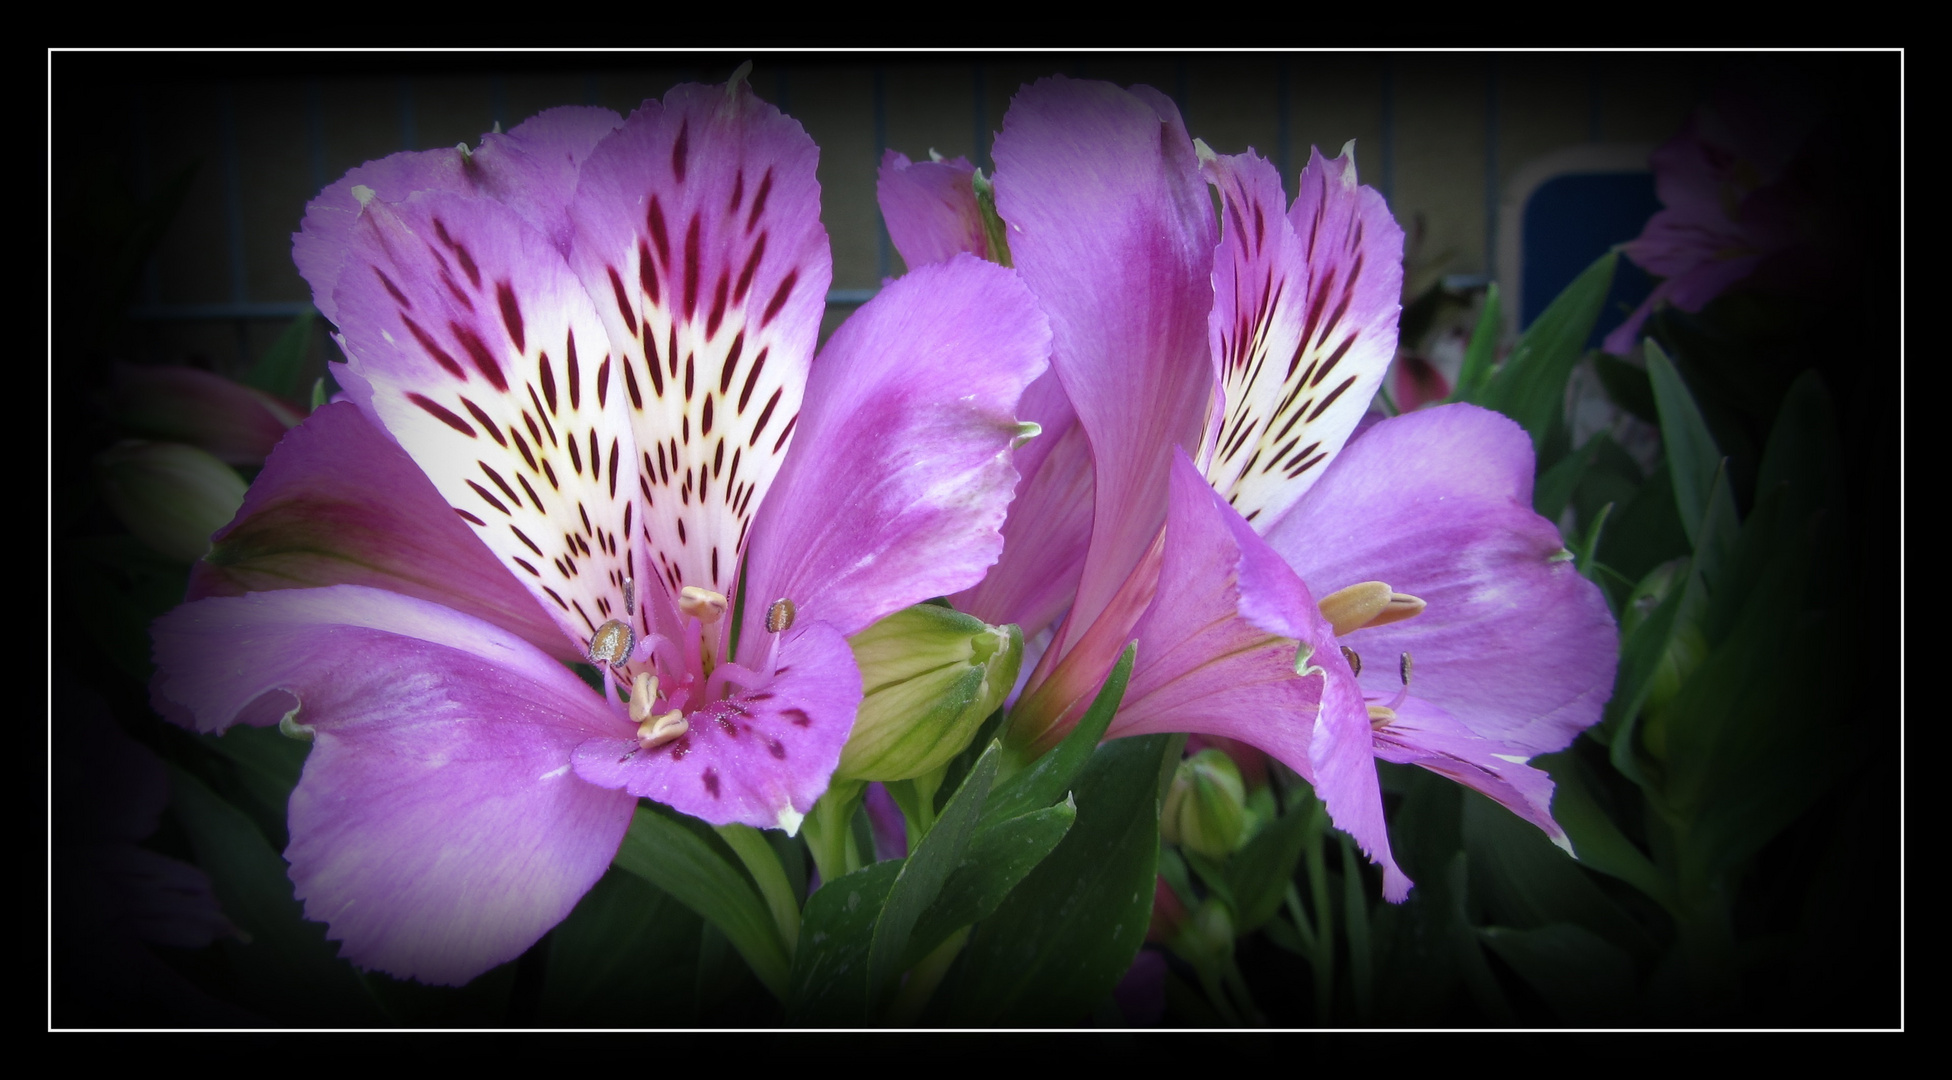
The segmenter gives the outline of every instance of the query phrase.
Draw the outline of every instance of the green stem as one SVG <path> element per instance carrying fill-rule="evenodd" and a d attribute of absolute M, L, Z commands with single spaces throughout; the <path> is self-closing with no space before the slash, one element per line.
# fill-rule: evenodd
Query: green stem
<path fill-rule="evenodd" d="M 799 905 L 776 853 L 763 836 L 751 827 L 735 823 L 715 827 L 718 833 L 739 857 L 754 878 L 778 928 L 790 959 L 796 948 L 800 922 Z"/>
<path fill-rule="evenodd" d="M 833 783 L 805 819 L 802 826 L 808 845 L 823 883 L 836 880 L 859 866 L 859 854 L 852 836 L 852 819 L 864 790 L 863 783 L 842 781 Z"/>

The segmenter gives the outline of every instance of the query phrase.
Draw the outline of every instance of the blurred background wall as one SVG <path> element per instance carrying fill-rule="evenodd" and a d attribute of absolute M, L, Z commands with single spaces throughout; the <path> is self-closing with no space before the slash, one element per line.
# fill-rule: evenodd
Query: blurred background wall
<path fill-rule="evenodd" d="M 190 363 L 228 374 L 242 373 L 309 304 L 309 291 L 292 266 L 289 241 L 311 196 L 355 165 L 401 150 L 472 144 L 495 123 L 508 128 L 548 106 L 596 103 L 624 113 L 682 81 L 723 81 L 740 61 L 752 59 L 751 86 L 802 122 L 819 146 L 824 220 L 835 250 L 828 327 L 904 268 L 882 230 L 873 192 L 882 150 L 967 157 L 988 169 L 990 141 L 1019 85 L 1051 73 L 1152 85 L 1177 100 L 1191 132 L 1223 154 L 1253 148 L 1278 163 L 1290 192 L 1312 145 L 1331 155 L 1353 138 L 1362 178 L 1382 190 L 1412 238 L 1411 261 L 1426 279 L 1443 275 L 1462 292 L 1500 273 L 1501 201 L 1528 165 L 1567 149 L 1598 143 L 1632 155 L 1671 136 L 1732 61 L 1715 53 L 1381 54 L 1377 53 L 849 55 L 757 52 L 749 54 L 56 54 L 51 57 L 53 172 L 56 205 L 78 185 L 118 185 L 139 203 L 191 173 L 181 207 L 140 276 L 121 350 L 138 363 Z M 318 372 L 337 353 L 319 324 L 307 363 Z"/>

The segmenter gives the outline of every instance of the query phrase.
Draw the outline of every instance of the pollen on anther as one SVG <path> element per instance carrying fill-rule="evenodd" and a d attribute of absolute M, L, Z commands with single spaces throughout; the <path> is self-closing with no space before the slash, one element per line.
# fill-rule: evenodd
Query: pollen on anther
<path fill-rule="evenodd" d="M 1362 662 L 1358 653 L 1350 647 L 1344 645 L 1339 647 L 1343 656 L 1349 665 L 1354 675 L 1359 676 L 1362 670 Z"/>
<path fill-rule="evenodd" d="M 796 606 L 790 598 L 780 598 L 769 607 L 765 621 L 766 631 L 773 633 L 781 633 L 791 628 L 796 616 Z"/>

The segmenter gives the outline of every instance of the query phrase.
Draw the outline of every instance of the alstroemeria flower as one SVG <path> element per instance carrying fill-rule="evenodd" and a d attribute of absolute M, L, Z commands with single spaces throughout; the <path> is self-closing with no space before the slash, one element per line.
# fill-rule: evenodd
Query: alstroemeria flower
<path fill-rule="evenodd" d="M 1273 167 L 1253 154 L 1220 158 L 1195 148 L 1170 100 L 1150 89 L 1048 79 L 1020 92 L 995 143 L 997 212 L 1008 222 L 1011 257 L 1053 320 L 1053 377 L 1074 409 L 1082 454 L 1049 447 L 1012 512 L 1004 556 L 982 585 L 957 600 L 984 619 L 1020 621 L 1056 596 L 1071 603 L 1011 715 L 1011 734 L 1034 753 L 1069 730 L 1125 643 L 1138 639 L 1138 660 L 1111 735 L 1187 731 L 1239 739 L 1272 754 L 1310 781 L 1341 826 L 1384 868 L 1385 896 L 1401 900 L 1411 885 L 1390 856 L 1373 756 L 1424 765 L 1480 789 L 1559 837 L 1547 811 L 1551 780 L 1523 763 L 1596 722 L 1613 676 L 1614 630 L 1598 591 L 1564 560 L 1555 530 L 1530 510 L 1531 446 L 1515 424 L 1480 409 L 1445 407 L 1378 423 L 1350 442 L 1395 352 L 1403 235 L 1378 194 L 1358 184 L 1351 158 L 1312 155 L 1291 208 Z M 1089 518 L 1062 504 L 1044 521 L 1023 521 L 1040 491 L 1093 493 Z M 1224 209 L 1216 231 L 1207 183 L 1219 187 Z"/>
<path fill-rule="evenodd" d="M 202 731 L 276 722 L 315 741 L 291 805 L 291 875 L 306 906 L 355 963 L 434 983 L 458 983 L 519 954 L 567 913 L 610 863 L 640 795 L 714 822 L 793 829 L 827 787 L 863 692 L 846 637 L 888 612 L 975 584 L 1001 548 L 1019 396 L 1046 365 L 1048 326 L 1016 275 L 969 256 L 927 269 L 883 291 L 812 356 L 831 270 L 809 137 L 735 78 L 728 86 L 682 86 L 624 119 L 599 108 L 558 109 L 464 149 L 397 155 L 354 171 L 311 204 L 295 253 L 349 359 L 337 375 L 351 402 L 324 408 L 282 444 L 196 582 L 202 598 L 157 625 L 158 707 Z M 564 661 L 593 665 L 606 691 L 592 690 Z"/>
<path fill-rule="evenodd" d="M 1804 292 L 1819 292 L 1836 255 L 1822 251 L 1834 216 L 1797 173 L 1800 158 L 1820 153 L 1812 144 L 1823 115 L 1807 90 L 1778 72 L 1773 79 L 1753 72 L 1757 83 L 1730 85 L 1693 112 L 1679 133 L 1654 151 L 1649 161 L 1663 208 L 1650 218 L 1641 235 L 1621 246 L 1628 259 L 1663 279 L 1623 324 L 1608 334 L 1602 346 L 1616 356 L 1629 353 L 1653 308 L 1665 302 L 1691 313 L 1739 284 L 1761 276 Z"/>

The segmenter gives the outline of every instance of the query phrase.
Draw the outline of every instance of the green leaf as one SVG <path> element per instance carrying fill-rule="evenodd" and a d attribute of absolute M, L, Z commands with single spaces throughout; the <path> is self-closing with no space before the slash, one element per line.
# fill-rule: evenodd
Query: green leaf
<path fill-rule="evenodd" d="M 1270 823 L 1228 861 L 1225 873 L 1233 904 L 1237 932 L 1243 936 L 1265 924 L 1279 909 L 1307 841 L 1309 822 L 1315 811 L 1313 800 L 1295 800 L 1288 813 Z"/>
<path fill-rule="evenodd" d="M 1596 372 L 1608 396 L 1616 405 L 1644 422 L 1657 425 L 1659 421 L 1653 389 L 1647 372 L 1623 359 L 1598 351 L 1594 356 Z"/>
<path fill-rule="evenodd" d="M 1646 790 L 1653 786 L 1653 779 L 1643 765 L 1637 738 L 1637 730 L 1640 712 L 1653 688 L 1656 674 L 1665 658 L 1682 604 L 1685 586 L 1675 586 L 1623 639 L 1613 692 L 1604 710 L 1603 726 L 1611 732 L 1609 748 L 1613 767 Z"/>
<path fill-rule="evenodd" d="M 1834 405 L 1813 368 L 1799 377 L 1786 394 L 1764 450 L 1757 483 L 1758 495 L 1786 486 L 1792 499 L 1785 509 L 1785 520 L 1799 525 L 1820 508 L 1843 508 L 1842 449 L 1837 432 Z"/>
<path fill-rule="evenodd" d="M 1358 1017 L 1366 1020 L 1372 1013 L 1375 979 L 1373 953 L 1368 914 L 1369 902 L 1353 844 L 1347 835 L 1338 831 L 1335 835 L 1341 848 L 1345 894 L 1343 907 L 1347 929 L 1352 989 Z"/>
<path fill-rule="evenodd" d="M 1117 985 L 1141 945 L 1150 916 L 1158 849 L 1158 816 L 1168 752 L 1181 741 L 1168 735 L 1118 739 L 1096 749 L 1074 785 L 1078 819 L 1055 851 L 1027 876 L 990 918 L 980 923 L 962 959 L 937 996 L 932 1015 L 968 1024 L 1070 1024 L 1086 1016 Z"/>
<path fill-rule="evenodd" d="M 1581 865 L 1629 883 L 1673 912 L 1672 886 L 1638 847 L 1622 833 L 1593 796 L 1587 768 L 1576 752 L 1570 751 L 1534 758 L 1531 764 L 1550 773 L 1556 786 L 1551 806 L 1552 816 L 1566 832 Z"/>
<path fill-rule="evenodd" d="M 1121 700 L 1135 659 L 1137 644 L 1128 644 L 1079 723 L 1057 747 L 1020 772 L 995 787 L 983 812 L 984 823 L 993 823 L 1051 805 L 1061 797 L 1091 759 Z"/>
<path fill-rule="evenodd" d="M 233 767 L 232 778 L 250 802 L 261 833 L 274 844 L 284 841 L 290 796 L 298 781 L 310 747 L 308 743 L 284 736 L 276 727 L 254 727 L 239 724 L 221 736 L 203 735 L 199 740 L 229 761 Z"/>
<path fill-rule="evenodd" d="M 870 957 L 876 925 L 904 864 L 897 859 L 873 864 L 822 885 L 810 898 L 802 914 L 801 945 L 794 955 L 786 998 L 788 1023 L 799 1025 L 861 1025 L 866 1018 Z"/>
<path fill-rule="evenodd" d="M 549 952 L 539 1010 L 543 1023 L 587 1027 L 669 1026 L 690 1021 L 702 923 L 700 917 L 666 893 L 636 875 L 612 867 L 549 936 Z"/>
<path fill-rule="evenodd" d="M 1688 538 L 1697 548 L 1715 476 L 1723 457 L 1689 389 L 1658 344 L 1649 338 L 1646 343 L 1648 373 L 1659 411 L 1662 437 L 1681 521 Z"/>
<path fill-rule="evenodd" d="M 1543 998 L 1565 1022 L 1586 1026 L 1615 1025 L 1631 1021 L 1635 990 L 1634 963 L 1628 955 L 1583 927 L 1568 923 L 1556 923 L 1530 930 L 1489 927 L 1479 930 L 1479 938 Z"/>
<path fill-rule="evenodd" d="M 309 346 L 316 311 L 309 309 L 298 315 L 253 367 L 244 380 L 247 385 L 286 400 L 297 400 L 302 389 L 301 378 Z"/>
<path fill-rule="evenodd" d="M 923 912 L 910 934 L 909 945 L 898 967 L 911 967 L 958 930 L 988 917 L 1026 876 L 1056 848 L 1076 819 L 1076 806 L 1069 797 L 1063 803 L 978 829 L 961 861 L 942 888 L 935 902 Z"/>
<path fill-rule="evenodd" d="M 655 804 L 639 805 L 614 863 L 668 893 L 719 928 L 769 991 L 784 999 L 791 964 L 783 940 L 758 889 L 720 839 L 708 827 Z"/>
<path fill-rule="evenodd" d="M 1001 744 L 992 742 L 932 828 L 907 858 L 875 926 L 869 958 L 866 1009 L 870 1016 L 878 1010 L 882 996 L 905 965 L 899 963 L 907 954 L 911 931 L 962 861 L 977 826 L 978 818 L 1001 759 Z"/>
<path fill-rule="evenodd" d="M 1483 307 L 1470 339 L 1457 382 L 1448 401 L 1481 403 L 1485 389 L 1493 373 L 1497 342 L 1502 330 L 1499 289 L 1495 282 L 1488 286 Z"/>
<path fill-rule="evenodd" d="M 1563 425 L 1565 388 L 1600 312 L 1612 279 L 1618 255 L 1608 252 L 1593 263 L 1548 306 L 1518 340 L 1507 359 L 1473 400 L 1517 420 L 1532 436 L 1535 450 L 1542 450 L 1555 429 Z"/>
<path fill-rule="evenodd" d="M 1493 923 L 1525 929 L 1557 922 L 1573 922 L 1594 932 L 1620 948 L 1649 955 L 1655 951 L 1655 942 L 1582 871 L 1572 857 L 1552 843 L 1539 829 L 1475 791 L 1465 792 L 1464 833 L 1471 866 L 1471 879 Z"/>
<path fill-rule="evenodd" d="M 1592 466 L 1604 443 L 1601 437 L 1595 436 L 1583 446 L 1563 458 L 1537 477 L 1534 493 L 1534 511 L 1549 521 L 1557 521 Z"/>
<path fill-rule="evenodd" d="M 210 877 L 224 914 L 249 936 L 249 943 L 227 939 L 223 945 L 237 978 L 241 1001 L 268 1017 L 300 1025 L 369 1026 L 385 1019 L 353 967 L 336 957 L 336 948 L 325 939 L 326 925 L 306 921 L 284 864 L 244 812 L 224 801 L 191 774 L 171 764 L 172 813 L 188 835 L 198 863 Z"/>

